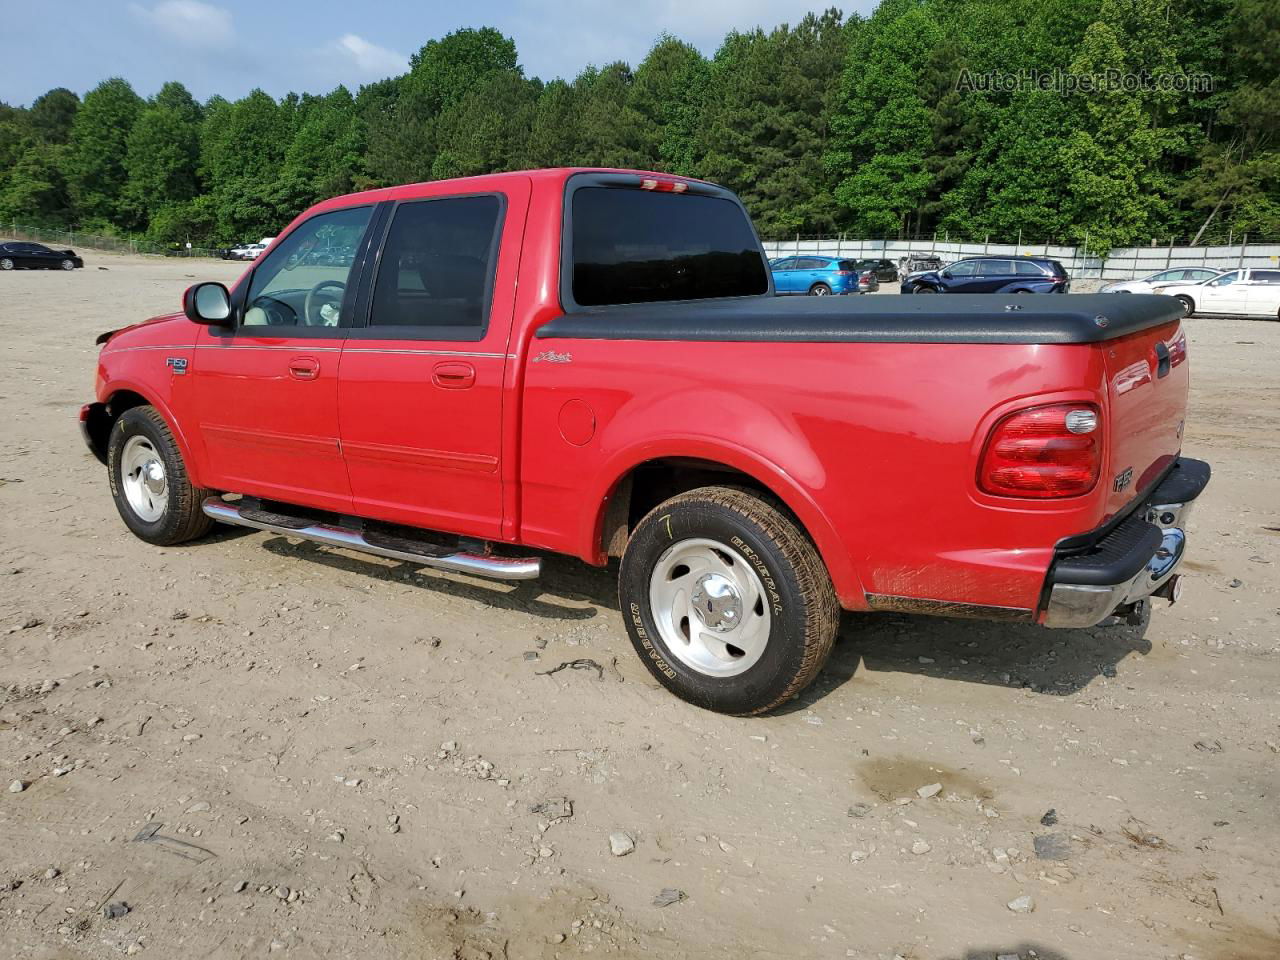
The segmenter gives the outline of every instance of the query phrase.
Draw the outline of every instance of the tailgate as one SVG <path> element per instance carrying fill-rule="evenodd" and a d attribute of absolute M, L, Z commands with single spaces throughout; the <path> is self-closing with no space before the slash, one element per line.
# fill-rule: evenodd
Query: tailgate
<path fill-rule="evenodd" d="M 1179 320 L 1101 343 L 1107 379 L 1109 468 L 1105 468 L 1100 483 L 1106 485 L 1106 515 L 1113 516 L 1158 481 L 1180 451 L 1185 420 L 1189 385 L 1186 337 Z"/>

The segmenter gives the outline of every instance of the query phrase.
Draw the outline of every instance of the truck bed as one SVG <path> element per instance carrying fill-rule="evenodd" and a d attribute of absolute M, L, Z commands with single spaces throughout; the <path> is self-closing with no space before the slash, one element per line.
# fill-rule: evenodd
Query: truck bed
<path fill-rule="evenodd" d="M 956 295 L 826 298 L 757 297 L 619 305 L 580 309 L 560 316 L 537 330 L 538 338 L 705 341 L 842 342 L 1049 344 L 1095 343 L 1119 338 L 1181 319 L 1184 310 L 1176 299 L 1164 296 L 1091 294 L 1062 296 Z"/>

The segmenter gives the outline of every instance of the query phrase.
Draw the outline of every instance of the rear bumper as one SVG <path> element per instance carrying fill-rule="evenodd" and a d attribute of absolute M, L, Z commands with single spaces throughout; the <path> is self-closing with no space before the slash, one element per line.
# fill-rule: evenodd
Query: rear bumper
<path fill-rule="evenodd" d="M 1154 595 L 1176 600 L 1177 573 L 1186 545 L 1185 524 L 1192 505 L 1210 480 L 1210 464 L 1188 458 L 1179 458 L 1164 479 L 1120 522 L 1081 537 L 1073 537 L 1059 544 L 1047 580 L 1041 621 L 1048 627 L 1078 628 L 1094 626 L 1115 613 L 1128 609 Z"/>

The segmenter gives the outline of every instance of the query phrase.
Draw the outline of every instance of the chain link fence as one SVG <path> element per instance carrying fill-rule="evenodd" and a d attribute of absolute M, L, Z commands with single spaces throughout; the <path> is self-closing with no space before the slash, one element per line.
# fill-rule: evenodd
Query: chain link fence
<path fill-rule="evenodd" d="M 945 263 L 972 256 L 1030 256 L 1050 258 L 1061 262 L 1073 279 L 1103 282 L 1137 279 L 1174 267 L 1204 267 L 1220 270 L 1243 268 L 1275 268 L 1280 265 L 1280 239 L 1252 240 L 1246 234 L 1229 244 L 1203 245 L 1180 244 L 1173 238 L 1167 244 L 1112 249 L 1104 256 L 1085 253 L 1085 245 L 1077 246 L 1049 242 L 1029 243 L 1020 238 L 1014 242 L 985 239 L 977 242 L 953 241 L 936 237 L 874 240 L 843 236 L 823 237 L 801 237 L 763 241 L 769 259 L 800 255 L 831 256 L 852 259 L 889 259 L 898 264 L 907 258 L 935 255 Z"/>
<path fill-rule="evenodd" d="M 56 248 L 87 248 L 108 252 L 175 257 L 203 257 L 216 258 L 220 256 L 220 251 L 213 248 L 183 244 L 161 244 L 148 241 L 98 235 L 90 233 L 53 229 L 10 222 L 0 222 L 0 235 L 6 239 L 41 243 Z"/>

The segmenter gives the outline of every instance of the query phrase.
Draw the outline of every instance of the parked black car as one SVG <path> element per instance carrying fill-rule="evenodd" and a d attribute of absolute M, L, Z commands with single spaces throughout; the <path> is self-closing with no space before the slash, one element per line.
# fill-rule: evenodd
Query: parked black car
<path fill-rule="evenodd" d="M 878 281 L 883 282 L 896 282 L 898 278 L 898 268 L 890 259 L 862 259 L 855 262 L 855 268 L 861 272 L 870 270 L 874 272 Z"/>
<path fill-rule="evenodd" d="M 998 257 L 976 257 L 959 260 L 940 270 L 908 275 L 902 281 L 901 292 L 918 294 L 935 293 L 1066 293 L 1069 288 L 1069 278 L 1063 266 L 1057 260 L 1031 257 L 1002 256 Z"/>
<path fill-rule="evenodd" d="M 83 260 L 70 249 L 56 250 L 39 243 L 14 241 L 0 244 L 0 270 L 27 269 L 59 269 L 70 270 L 84 267 Z"/>

